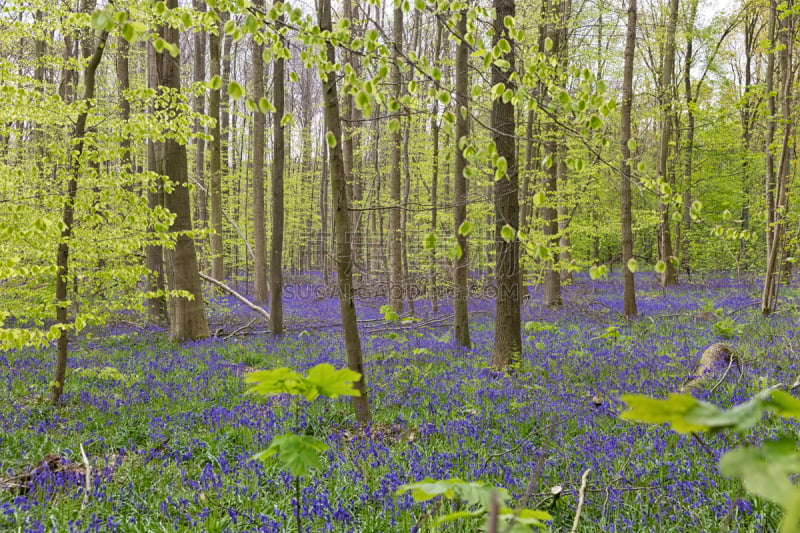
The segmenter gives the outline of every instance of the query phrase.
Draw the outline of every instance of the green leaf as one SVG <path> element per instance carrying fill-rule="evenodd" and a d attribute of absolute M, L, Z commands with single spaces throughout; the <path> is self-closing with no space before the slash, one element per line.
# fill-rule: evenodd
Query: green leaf
<path fill-rule="evenodd" d="M 451 96 L 449 92 L 447 91 L 442 90 L 437 93 L 437 98 L 441 103 L 448 106 L 451 100 Z"/>
<path fill-rule="evenodd" d="M 436 234 L 435 233 L 431 233 L 426 236 L 424 243 L 424 247 L 429 250 L 435 248 L 437 240 Z"/>
<path fill-rule="evenodd" d="M 326 133 L 326 142 L 329 148 L 334 149 L 337 143 L 337 142 L 335 137 L 333 133 L 329 131 L 327 132 Z"/>
<path fill-rule="evenodd" d="M 245 392 L 264 395 L 285 394 L 295 395 L 296 394 L 302 394 L 305 389 L 305 380 L 300 374 L 286 367 L 282 367 L 272 370 L 259 370 L 245 374 L 244 378 L 245 382 L 255 384 Z"/>
<path fill-rule="evenodd" d="M 637 272 L 638 268 L 638 263 L 636 259 L 634 258 L 630 258 L 627 263 L 627 267 L 629 271 L 633 273 Z"/>
<path fill-rule="evenodd" d="M 471 231 L 472 227 L 472 223 L 467 220 L 466 220 L 461 223 L 461 224 L 458 229 L 458 234 L 462 236 L 468 236 Z"/>
<path fill-rule="evenodd" d="M 635 140 L 636 139 L 630 138 L 627 143 L 627 146 L 630 152 L 635 152 L 637 145 L 637 144 Z"/>
<path fill-rule="evenodd" d="M 419 11 L 425 11 L 426 7 L 426 3 L 425 0 L 415 0 L 415 8 Z"/>
<path fill-rule="evenodd" d="M 388 125 L 388 129 L 390 133 L 396 133 L 400 128 L 400 123 L 399 119 L 395 118 L 393 118 L 389 121 Z"/>
<path fill-rule="evenodd" d="M 328 449 L 328 446 L 318 439 L 306 435 L 284 434 L 274 438 L 267 449 L 253 456 L 253 459 L 264 461 L 276 455 L 281 462 L 287 467 L 294 476 L 305 475 L 311 468 L 322 469 L 319 454 Z"/>
<path fill-rule="evenodd" d="M 590 278 L 593 280 L 601 279 L 607 276 L 607 267 L 604 265 L 600 265 L 598 266 L 594 265 L 590 267 L 589 272 Z"/>
<path fill-rule="evenodd" d="M 261 97 L 258 102 L 258 107 L 261 113 L 265 114 L 269 112 L 273 107 L 270 101 L 265 97 Z"/>
<path fill-rule="evenodd" d="M 121 33 L 124 39 L 130 43 L 134 40 L 136 36 L 136 32 L 133 24 L 129 23 L 124 23 L 121 28 Z"/>
<path fill-rule="evenodd" d="M 551 38 L 547 37 L 545 40 L 544 45 L 545 50 L 548 51 L 552 50 L 554 44 Z"/>
<path fill-rule="evenodd" d="M 241 98 L 244 94 L 244 90 L 242 86 L 236 82 L 233 81 L 228 84 L 228 93 L 232 99 L 237 100 Z"/>
<path fill-rule="evenodd" d="M 697 400 L 690 395 L 673 393 L 665 400 L 654 399 L 643 395 L 624 395 L 619 398 L 628 405 L 630 409 L 622 413 L 619 417 L 625 420 L 655 424 L 669 423 L 674 431 L 681 433 L 687 433 L 706 430 L 711 428 L 706 424 L 702 423 L 702 417 L 721 414 L 718 408 L 708 403 Z"/>
<path fill-rule="evenodd" d="M 509 225 L 507 224 L 502 227 L 501 232 L 501 236 L 505 242 L 509 243 L 514 240 L 515 234 L 515 230 Z"/>
<path fill-rule="evenodd" d="M 222 85 L 222 80 L 220 76 L 218 75 L 214 75 L 209 82 L 209 85 L 211 89 L 217 91 L 221 89 Z"/>
<path fill-rule="evenodd" d="M 793 474 L 800 474 L 800 454 L 794 441 L 787 438 L 780 439 L 764 442 L 761 447 L 747 446 L 739 447 L 725 454 L 720 460 L 719 466 L 722 474 L 728 477 L 741 479 L 746 490 L 751 493 L 769 500 L 780 505 L 785 505 L 795 498 L 797 489 L 793 484 L 789 476 Z"/>
<path fill-rule="evenodd" d="M 545 204 L 546 196 L 544 192 L 539 192 L 535 194 L 534 194 L 532 199 L 533 201 L 534 206 L 539 207 Z"/>
<path fill-rule="evenodd" d="M 783 417 L 787 417 L 800 418 L 800 400 L 788 393 L 780 390 L 772 389 L 767 402 L 767 407 L 773 412 Z"/>
<path fill-rule="evenodd" d="M 340 396 L 360 396 L 361 392 L 353 387 L 353 383 L 361 379 L 361 374 L 355 371 L 345 368 L 337 370 L 331 365 L 327 363 L 323 363 L 310 368 L 306 381 L 308 388 L 304 395 L 309 401 L 313 400 L 319 395 L 331 398 L 336 398 Z"/>
<path fill-rule="evenodd" d="M 660 260 L 655 264 L 654 269 L 657 273 L 662 274 L 665 272 L 667 267 L 665 262 L 662 260 Z"/>

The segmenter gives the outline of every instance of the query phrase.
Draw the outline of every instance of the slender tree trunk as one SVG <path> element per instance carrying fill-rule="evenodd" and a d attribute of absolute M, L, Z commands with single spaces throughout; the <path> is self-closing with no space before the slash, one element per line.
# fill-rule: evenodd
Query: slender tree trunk
<path fill-rule="evenodd" d="M 329 240 L 328 212 L 329 198 L 328 194 L 329 188 L 328 179 L 329 167 L 328 163 L 327 144 L 323 135 L 321 153 L 322 166 L 319 198 L 321 227 L 321 234 L 320 243 L 322 256 L 323 274 L 323 284 L 327 290 L 329 283 L 329 263 L 328 258 L 329 248 L 328 244 Z"/>
<path fill-rule="evenodd" d="M 434 99 L 431 120 L 432 142 L 432 163 L 431 192 L 430 199 L 432 208 L 431 213 L 431 233 L 436 237 L 438 230 L 437 224 L 438 212 L 439 150 L 439 137 L 440 133 L 438 99 Z M 429 258 L 430 293 L 432 305 L 432 313 L 436 314 L 439 310 L 437 280 L 436 257 L 436 249 L 435 246 L 431 248 Z M 437 17 L 436 22 L 435 57 L 440 57 L 442 45 L 442 26 L 441 22 Z"/>
<path fill-rule="evenodd" d="M 668 185 L 673 183 L 670 159 L 670 143 L 672 134 L 673 112 L 672 94 L 673 88 L 673 74 L 675 62 L 675 37 L 678 13 L 678 0 L 670 0 L 670 10 L 665 39 L 663 67 L 660 84 L 661 124 L 661 135 L 659 141 L 657 168 L 657 177 L 660 184 Z M 660 260 L 665 263 L 665 269 L 661 278 L 662 287 L 672 286 L 677 282 L 670 228 L 669 199 L 665 193 L 659 191 L 660 233 Z"/>
<path fill-rule="evenodd" d="M 221 210 L 222 136 L 220 107 L 221 95 L 221 89 L 212 89 L 209 94 L 208 115 L 215 121 L 209 132 L 212 138 L 210 142 L 210 166 L 211 184 L 210 188 L 211 218 L 211 227 L 216 233 L 211 236 L 211 251 L 212 265 L 211 274 L 213 278 L 220 280 L 224 277 L 221 272 L 223 266 L 221 254 L 222 243 Z M 220 76 L 221 57 L 220 40 L 219 34 L 209 32 L 209 74 L 212 80 Z M 222 33 L 222 28 L 218 25 L 218 33 Z M 220 257 L 216 258 L 219 251 Z"/>
<path fill-rule="evenodd" d="M 558 126 L 551 121 L 547 124 L 546 137 L 543 143 L 545 158 L 547 162 L 543 184 L 546 197 L 546 204 L 540 209 L 544 222 L 543 233 L 547 239 L 551 254 L 550 259 L 545 266 L 544 279 L 544 286 L 545 306 L 562 306 L 561 281 L 559 262 L 560 254 L 559 247 L 560 243 L 558 217 L 558 153 L 559 135 Z M 552 43 L 551 49 L 545 51 L 546 57 L 559 59 L 559 52 L 561 48 L 561 8 L 558 4 L 563 4 L 563 0 L 547 0 L 543 5 L 545 16 L 545 34 Z M 541 86 L 540 93 L 545 105 L 551 99 L 545 88 Z"/>
<path fill-rule="evenodd" d="M 196 196 L 196 228 L 201 229 L 207 228 L 208 218 L 207 206 L 208 202 L 205 178 L 205 153 L 206 141 L 198 136 L 195 140 L 196 153 L 195 151 L 194 178 L 198 184 Z M 193 35 L 194 50 L 193 78 L 195 82 L 206 81 L 206 32 L 198 31 Z M 199 91 L 194 98 L 194 112 L 200 114 L 205 114 L 205 91 Z M 205 12 L 207 3 L 203 0 L 193 0 L 193 6 L 196 11 Z M 195 132 L 203 134 L 204 130 L 198 118 L 195 122 Z"/>
<path fill-rule="evenodd" d="M 527 233 L 529 232 L 529 221 L 531 209 L 529 202 L 530 181 L 534 173 L 534 154 L 535 146 L 533 129 L 534 123 L 534 111 L 529 109 L 525 123 L 526 148 L 525 157 L 525 164 L 520 195 L 520 225 L 519 229 Z M 527 283 L 525 266 L 521 258 L 519 270 L 521 290 L 527 293 Z"/>
<path fill-rule="evenodd" d="M 253 209 L 254 231 L 253 235 L 254 249 L 254 301 L 258 303 L 267 303 L 269 294 L 267 279 L 266 235 L 265 190 L 264 173 L 266 116 L 259 107 L 253 111 L 253 161 L 252 165 L 253 181 Z M 252 97 L 257 103 L 265 95 L 264 86 L 264 62 L 262 56 L 263 46 L 254 39 L 251 44 L 252 78 Z M 263 2 L 258 0 L 253 4 L 258 8 L 263 6 Z"/>
<path fill-rule="evenodd" d="M 207 337 L 209 333 L 203 298 L 201 280 L 199 273 L 194 240 L 186 233 L 192 231 L 191 211 L 186 146 L 171 137 L 164 140 L 164 174 L 172 184 L 171 191 L 165 195 L 165 207 L 176 216 L 169 230 L 177 235 L 175 248 L 167 252 L 167 273 L 171 280 L 170 284 L 175 290 L 188 292 L 192 298 L 184 296 L 170 296 L 170 307 L 172 311 L 170 338 L 176 341 L 192 340 Z M 180 73 L 180 55 L 174 58 L 165 50 L 156 54 L 156 61 L 159 86 L 180 93 L 181 88 Z M 177 28 L 164 25 L 160 29 L 160 38 L 178 47 L 179 35 Z M 167 0 L 167 9 L 177 9 L 177 0 Z"/>
<path fill-rule="evenodd" d="M 283 331 L 283 321 L 282 292 L 283 288 L 282 275 L 282 265 L 284 230 L 284 144 L 285 137 L 282 123 L 285 107 L 284 81 L 285 59 L 277 58 L 274 62 L 273 82 L 274 86 L 274 103 L 276 111 L 273 116 L 272 207 L 272 221 L 270 267 L 270 304 L 271 330 L 274 335 L 280 335 Z M 285 17 L 281 15 L 277 21 L 278 25 L 282 25 Z"/>
<path fill-rule="evenodd" d="M 340 309 L 348 358 L 348 368 L 359 373 L 361 377 L 353 386 L 361 394 L 352 398 L 356 418 L 359 424 L 368 424 L 371 420 L 364 369 L 361 344 L 358 329 L 353 290 L 352 275 L 353 262 L 348 234 L 350 230 L 349 202 L 342 153 L 342 134 L 336 77 L 333 72 L 323 75 L 323 96 L 326 128 L 328 132 L 326 136 L 330 138 L 330 170 L 335 210 L 336 256 Z M 324 32 L 332 29 L 330 0 L 320 0 L 318 16 L 320 29 Z M 335 48 L 329 40 L 326 45 L 326 58 L 328 63 L 332 65 L 336 63 Z"/>
<path fill-rule="evenodd" d="M 768 27 L 768 59 L 765 77 L 765 90 L 767 97 L 767 129 L 765 135 L 765 189 L 766 211 L 767 218 L 766 223 L 766 247 L 768 257 L 772 248 L 775 216 L 775 187 L 776 183 L 773 145 L 776 128 L 776 106 L 774 82 L 777 12 L 777 0 L 770 0 Z"/>
<path fill-rule="evenodd" d="M 390 148 L 389 179 L 390 199 L 391 205 L 389 213 L 390 268 L 389 303 L 398 314 L 403 312 L 402 249 L 401 214 L 401 169 L 402 118 L 397 111 L 391 123 L 396 128 L 391 133 Z M 403 42 L 403 12 L 401 7 L 398 3 L 394 10 L 393 27 L 393 47 L 392 84 L 394 88 L 394 99 L 399 102 L 402 80 L 400 69 L 400 65 Z"/>
<path fill-rule="evenodd" d="M 468 288 L 469 260 L 467 236 L 458 231 L 467 218 L 467 180 L 464 173 L 466 165 L 463 149 L 468 141 L 468 124 L 467 120 L 469 91 L 468 82 L 468 61 L 469 47 L 463 37 L 467 32 L 467 10 L 462 10 L 456 28 L 457 37 L 455 74 L 456 82 L 456 112 L 454 178 L 454 229 L 459 252 L 455 258 L 454 281 L 454 326 L 455 340 L 460 346 L 471 347 L 468 312 Z"/>
<path fill-rule="evenodd" d="M 782 260 L 785 254 L 786 218 L 788 214 L 788 190 L 791 179 L 791 161 L 794 157 L 792 142 L 794 130 L 794 125 L 791 119 L 792 109 L 793 66 L 792 61 L 794 37 L 794 19 L 790 16 L 783 20 L 781 31 L 781 47 L 780 51 L 782 80 L 781 89 L 781 121 L 783 125 L 783 132 L 777 178 L 775 197 L 775 215 L 772 241 L 767 260 L 767 266 L 762 294 L 761 310 L 763 315 L 771 314 L 775 309 L 777 303 L 778 287 Z M 786 11 L 791 12 L 793 2 L 789 0 Z"/>
<path fill-rule="evenodd" d="M 631 151 L 629 145 L 631 138 L 631 114 L 633 95 L 633 70 L 636 38 L 637 6 L 637 0 L 629 0 L 625 49 L 624 56 L 620 138 L 621 146 L 621 215 L 622 237 L 623 303 L 623 311 L 625 316 L 630 319 L 636 317 L 638 313 L 636 302 L 634 272 L 627 266 L 633 255 L 632 211 L 631 182 L 632 178 L 631 167 Z"/>
<path fill-rule="evenodd" d="M 506 160 L 506 171 L 500 175 L 495 175 L 494 188 L 495 219 L 496 273 L 497 294 L 496 299 L 496 323 L 492 367 L 505 368 L 519 361 L 521 356 L 521 323 L 520 319 L 521 283 L 519 272 L 520 243 L 516 233 L 519 228 L 519 182 L 515 140 L 515 107 L 512 101 L 505 102 L 501 97 L 492 102 L 491 123 L 493 141 L 496 147 L 498 156 Z M 493 47 L 497 46 L 501 39 L 513 42 L 504 23 L 506 17 L 516 17 L 515 0 L 494 0 L 495 13 Z M 515 90 L 514 82 L 509 79 L 509 73 L 514 71 L 515 58 L 512 50 L 502 56 L 510 65 L 508 70 L 492 65 L 492 86 L 502 82 L 508 89 Z"/>
<path fill-rule="evenodd" d="M 677 226 L 676 237 L 677 256 L 679 263 L 686 272 L 690 273 L 689 260 L 689 246 L 688 235 L 691 224 L 690 211 L 693 175 L 693 159 L 695 131 L 695 110 L 696 98 L 693 91 L 691 80 L 691 71 L 693 64 L 694 42 L 693 41 L 698 3 L 698 0 L 690 0 L 689 13 L 687 22 L 686 51 L 684 66 L 684 87 L 687 115 L 684 179 L 685 183 L 683 199 L 684 208 L 683 227 L 679 221 Z"/>
<path fill-rule="evenodd" d="M 62 228 L 57 252 L 56 265 L 57 269 L 55 289 L 56 295 L 56 321 L 61 329 L 57 344 L 57 352 L 55 373 L 51 390 L 51 403 L 57 406 L 63 393 L 66 374 L 71 323 L 68 304 L 69 300 L 68 293 L 71 274 L 69 266 L 70 244 L 74 219 L 74 208 L 78 190 L 78 183 L 82 170 L 82 160 L 87 117 L 95 96 L 95 86 L 96 72 L 102 58 L 109 32 L 104 31 L 99 35 L 93 54 L 84 58 L 89 60 L 84 72 L 84 91 L 83 100 L 87 105 L 78 116 L 71 138 L 75 145 L 71 152 L 71 160 L 72 171 L 67 182 L 67 188 L 62 211 Z"/>

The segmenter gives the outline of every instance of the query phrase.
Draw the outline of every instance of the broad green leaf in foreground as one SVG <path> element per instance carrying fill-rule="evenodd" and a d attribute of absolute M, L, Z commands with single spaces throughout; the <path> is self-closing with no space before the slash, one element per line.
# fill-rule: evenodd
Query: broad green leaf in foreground
<path fill-rule="evenodd" d="M 784 519 L 781 528 L 781 533 L 796 532 L 800 526 L 800 489 L 793 484 L 790 475 L 800 474 L 800 453 L 795 442 L 787 437 L 765 442 L 761 447 L 747 446 L 737 448 L 725 454 L 720 460 L 719 467 L 723 475 L 733 478 L 739 478 L 748 492 L 764 498 L 780 505 L 785 511 Z"/>
<path fill-rule="evenodd" d="M 304 395 L 308 400 L 312 400 L 320 395 L 332 398 L 336 398 L 340 396 L 360 396 L 360 392 L 353 387 L 353 383 L 359 380 L 361 376 L 358 372 L 345 368 L 337 370 L 331 365 L 327 363 L 323 363 L 311 368 L 306 379 L 307 389 Z"/>

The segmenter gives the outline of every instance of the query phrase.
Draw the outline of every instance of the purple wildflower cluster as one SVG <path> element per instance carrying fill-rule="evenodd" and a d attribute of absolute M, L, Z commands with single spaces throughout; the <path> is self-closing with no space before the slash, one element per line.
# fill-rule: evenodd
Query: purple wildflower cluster
<path fill-rule="evenodd" d="M 430 314 L 430 302 L 416 301 L 417 327 L 383 323 L 378 299 L 357 302 L 366 357 L 366 375 L 376 423 L 370 428 L 356 428 L 347 400 L 307 402 L 296 417 L 287 398 L 245 396 L 242 375 L 252 369 L 288 366 L 303 371 L 319 363 L 345 364 L 336 299 L 287 298 L 287 335 L 277 339 L 261 332 L 257 323 L 226 340 L 215 338 L 176 347 L 166 343 L 163 330 L 120 323 L 79 342 L 70 361 L 71 369 L 116 367 L 126 381 L 75 376 L 68 381 L 64 407 L 53 411 L 42 402 L 52 372 L 53 354 L 28 350 L 0 353 L 0 531 L 280 531 L 293 525 L 294 481 L 278 465 L 250 460 L 277 435 L 298 430 L 326 440 L 325 469 L 303 480 L 301 513 L 307 531 L 411 532 L 430 505 L 414 503 L 409 495 L 394 496 L 399 485 L 425 478 L 483 480 L 508 489 L 514 501 L 551 511 L 554 531 L 571 525 L 581 473 L 591 467 L 582 528 L 586 531 L 699 531 L 714 527 L 735 507 L 736 519 L 730 531 L 770 531 L 778 520 L 776 508 L 738 495 L 735 484 L 716 473 L 716 459 L 735 443 L 721 434 L 706 441 L 715 458 L 695 441 L 665 429 L 620 421 L 620 393 L 639 393 L 663 397 L 691 377 L 701 350 L 716 341 L 709 305 L 746 324 L 746 334 L 729 341 L 745 357 L 744 374 L 732 376 L 713 393 L 697 391 L 703 398 L 725 407 L 743 401 L 764 385 L 793 382 L 799 366 L 792 356 L 797 337 L 790 313 L 763 321 L 756 316 L 757 286 L 727 278 L 683 285 L 664 293 L 654 284 L 639 283 L 640 319 L 632 325 L 621 320 L 621 280 L 597 282 L 579 277 L 565 291 L 565 306 L 556 310 L 544 308 L 535 289 L 525 307 L 522 320 L 552 326 L 525 329 L 522 365 L 513 376 L 488 369 L 493 338 L 493 301 L 475 301 L 471 308 L 474 349 L 456 349 L 445 323 Z M 211 331 L 230 332 L 252 320 L 251 313 L 232 298 L 214 298 Z M 78 444 L 83 443 L 92 465 L 92 492 L 86 497 Z M 50 469 L 40 461 L 49 454 L 76 468 Z M 562 496 L 554 502 L 549 487 L 562 485 Z M 15 488 L 7 484 L 27 472 L 32 474 Z M 443 302 L 439 317 L 452 312 Z M 768 426 L 764 435 L 786 429 Z M 614 336 L 603 334 L 616 325 Z"/>

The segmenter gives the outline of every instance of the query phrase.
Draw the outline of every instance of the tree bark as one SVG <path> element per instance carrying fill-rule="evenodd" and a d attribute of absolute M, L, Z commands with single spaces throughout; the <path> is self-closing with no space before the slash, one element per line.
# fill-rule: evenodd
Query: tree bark
<path fill-rule="evenodd" d="M 273 150 L 272 173 L 272 220 L 270 266 L 270 322 L 273 335 L 279 335 L 283 333 L 282 282 L 282 265 L 284 230 L 284 166 L 285 156 L 284 152 L 285 144 L 284 127 L 282 123 L 285 107 L 284 81 L 285 61 L 282 57 L 274 60 L 273 85 L 274 104 L 276 110 L 273 116 Z M 283 24 L 285 16 L 281 15 L 276 22 L 279 26 Z"/>
<path fill-rule="evenodd" d="M 62 228 L 57 252 L 56 265 L 57 269 L 55 289 L 56 295 L 56 321 L 61 329 L 57 344 L 57 352 L 55 373 L 51 390 L 51 404 L 58 405 L 63 392 L 67 365 L 71 323 L 69 313 L 69 283 L 71 276 L 69 265 L 70 245 L 74 220 L 74 207 L 78 189 L 78 183 L 82 170 L 82 160 L 88 113 L 93 106 L 95 91 L 96 72 L 102 58 L 108 35 L 108 31 L 103 31 L 100 35 L 93 53 L 90 58 L 84 72 L 84 92 L 83 99 L 87 105 L 78 117 L 70 141 L 76 143 L 71 155 L 72 171 L 67 182 L 67 188 L 62 211 Z"/>
<path fill-rule="evenodd" d="M 454 228 L 456 240 L 460 253 L 456 255 L 454 273 L 454 332 L 455 340 L 460 346 L 471 347 L 468 312 L 468 290 L 469 260 L 467 235 L 461 235 L 460 228 L 467 218 L 468 186 L 465 174 L 466 160 L 462 151 L 468 141 L 468 100 L 469 96 L 468 77 L 468 61 L 469 47 L 463 37 L 467 34 L 467 10 L 462 10 L 456 28 L 457 39 L 455 68 L 456 88 L 455 100 L 456 106 L 454 175 Z"/>
<path fill-rule="evenodd" d="M 195 154 L 194 177 L 199 185 L 196 196 L 196 228 L 201 229 L 207 227 L 208 219 L 207 205 L 208 201 L 207 194 L 207 187 L 205 181 L 205 153 L 206 141 L 198 136 L 195 140 Z M 198 31 L 193 35 L 194 45 L 194 53 L 193 76 L 194 82 L 206 81 L 206 32 Z M 197 114 L 205 114 L 205 91 L 200 91 L 194 98 L 194 109 Z M 196 11 L 205 12 L 207 3 L 203 0 L 193 0 L 193 6 Z M 203 133 L 203 129 L 198 118 L 195 122 L 195 132 Z"/>
<path fill-rule="evenodd" d="M 254 302 L 259 303 L 267 303 L 269 294 L 267 280 L 265 192 L 264 170 L 265 160 L 265 139 L 266 115 L 257 107 L 253 112 L 253 152 L 252 175 L 253 182 L 254 258 Z M 262 56 L 263 46 L 254 39 L 251 44 L 252 92 L 253 99 L 257 102 L 264 96 L 264 62 Z M 258 8 L 263 6 L 263 1 L 257 1 L 253 4 Z"/>
<path fill-rule="evenodd" d="M 165 195 L 165 206 L 175 217 L 169 231 L 176 234 L 175 248 L 167 252 L 167 274 L 171 279 L 170 285 L 174 290 L 187 292 L 192 297 L 170 295 L 170 308 L 173 312 L 170 323 L 170 338 L 175 341 L 195 340 L 209 336 L 208 324 L 203 300 L 201 280 L 199 274 L 194 240 L 187 233 L 192 231 L 191 211 L 186 147 L 173 138 L 167 138 L 164 142 L 164 174 L 172 184 L 172 190 Z M 180 72 L 180 55 L 174 58 L 165 50 L 156 54 L 156 69 L 158 76 L 158 84 L 162 91 L 171 91 L 179 94 L 181 89 Z M 162 26 L 159 31 L 160 37 L 167 42 L 178 46 L 180 36 L 176 27 Z M 177 0 L 167 0 L 167 9 L 177 9 Z"/>
<path fill-rule="evenodd" d="M 621 210 L 622 244 L 623 298 L 623 314 L 630 319 L 635 318 L 638 314 L 636 301 L 634 272 L 627 265 L 633 257 L 632 211 L 631 184 L 632 179 L 631 166 L 631 151 L 629 145 L 631 137 L 631 114 L 633 95 L 633 71 L 636 37 L 637 11 L 637 0 L 629 0 L 623 74 L 620 141 L 621 151 Z"/>
<path fill-rule="evenodd" d="M 212 277 L 220 280 L 224 279 L 222 256 L 222 236 L 221 189 L 222 157 L 221 98 L 221 89 L 212 89 L 209 94 L 208 114 L 215 121 L 209 132 L 212 138 L 210 145 L 210 167 L 211 181 L 209 191 L 211 210 L 211 227 L 215 233 L 211 235 L 211 249 Z M 209 35 L 209 74 L 212 80 L 220 76 L 221 60 L 220 35 L 212 32 Z M 218 33 L 222 32 L 221 25 L 218 25 Z"/>
<path fill-rule="evenodd" d="M 353 385 L 360 395 L 352 397 L 353 406 L 358 424 L 369 424 L 371 420 L 363 362 L 362 350 L 358 329 L 353 290 L 352 275 L 353 262 L 350 243 L 348 239 L 350 228 L 349 202 L 342 153 L 342 129 L 335 72 L 322 73 L 325 123 L 327 131 L 326 137 L 330 137 L 330 175 L 334 199 L 337 274 L 340 308 L 348 358 L 348 368 L 359 373 L 362 377 Z M 318 15 L 319 26 L 322 31 L 330 31 L 332 27 L 330 0 L 320 0 Z M 329 40 L 326 45 L 326 58 L 328 63 L 332 65 L 336 63 L 335 48 Z"/>
<path fill-rule="evenodd" d="M 505 102 L 501 96 L 492 102 L 491 121 L 492 136 L 498 155 L 506 161 L 505 175 L 495 175 L 494 188 L 496 264 L 496 323 L 492 367 L 502 369 L 521 360 L 521 324 L 520 320 L 521 280 L 519 273 L 520 244 L 517 234 L 519 227 L 519 182 L 515 140 L 515 107 L 512 101 Z M 495 15 L 494 24 L 493 47 L 497 46 L 501 39 L 505 39 L 509 44 L 514 43 L 504 23 L 506 17 L 516 17 L 515 0 L 494 0 Z M 502 82 L 508 89 L 515 90 L 514 82 L 509 77 L 516 64 L 513 47 L 501 57 L 510 63 L 508 70 L 492 65 L 492 86 Z M 503 228 L 513 228 L 513 237 L 503 236 Z"/>
<path fill-rule="evenodd" d="M 392 121 L 397 121 L 395 130 L 390 135 L 389 191 L 390 195 L 389 226 L 390 273 L 389 284 L 389 303 L 398 314 L 403 312 L 403 286 L 401 212 L 401 169 L 402 118 L 399 112 L 399 102 L 402 80 L 400 69 L 400 65 L 403 42 L 403 12 L 401 7 L 398 3 L 393 16 L 393 49 L 392 82 L 394 90 L 393 97 L 398 106 L 398 112 L 394 112 Z"/>
<path fill-rule="evenodd" d="M 659 184 L 674 184 L 673 173 L 670 168 L 670 144 L 672 133 L 673 113 L 672 90 L 675 59 L 675 37 L 678 13 L 678 0 L 670 0 L 670 8 L 664 47 L 665 50 L 660 85 L 661 123 L 661 135 L 659 141 L 657 168 L 657 177 Z M 665 263 L 665 269 L 661 277 L 661 287 L 673 286 L 677 281 L 670 227 L 669 197 L 665 199 L 666 194 L 659 191 L 660 235 L 660 247 L 661 253 L 660 260 Z"/>

